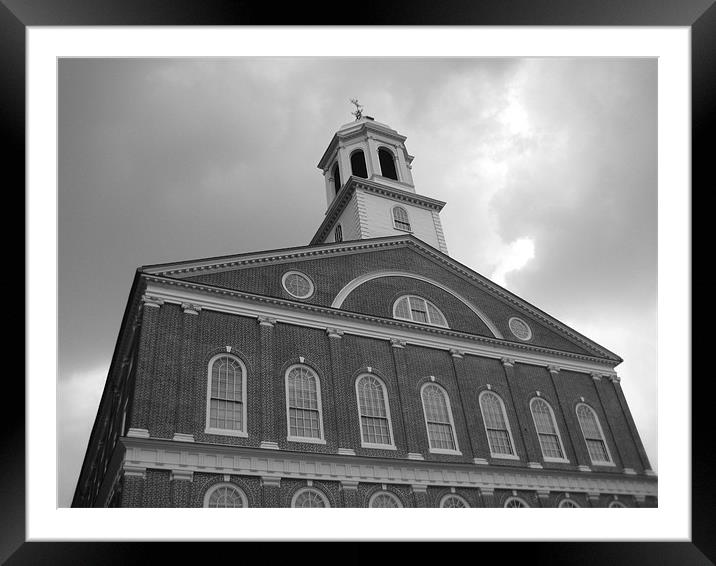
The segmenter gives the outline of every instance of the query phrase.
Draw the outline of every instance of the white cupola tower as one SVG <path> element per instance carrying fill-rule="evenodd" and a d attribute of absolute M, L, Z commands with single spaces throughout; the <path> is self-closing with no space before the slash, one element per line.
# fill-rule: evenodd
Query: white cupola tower
<path fill-rule="evenodd" d="M 439 214 L 445 203 L 416 193 L 411 170 L 412 156 L 408 153 L 404 143 L 406 138 L 388 126 L 362 114 L 360 105 L 354 99 L 357 109 L 354 113 L 356 120 L 340 127 L 332 139 L 318 164 L 324 175 L 327 206 L 326 216 L 311 242 L 313 244 L 391 236 L 409 233 L 443 252 L 447 251 Z"/>

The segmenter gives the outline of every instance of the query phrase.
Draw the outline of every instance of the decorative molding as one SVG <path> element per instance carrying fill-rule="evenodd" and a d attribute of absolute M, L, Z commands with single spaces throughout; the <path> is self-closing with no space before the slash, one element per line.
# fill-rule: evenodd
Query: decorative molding
<path fill-rule="evenodd" d="M 150 434 L 148 430 L 141 428 L 129 428 L 126 435 L 127 437 L 142 438 L 150 438 Z"/>
<path fill-rule="evenodd" d="M 515 361 L 513 358 L 503 357 L 500 360 L 504 367 L 513 367 L 515 363 Z"/>
<path fill-rule="evenodd" d="M 341 339 L 343 336 L 344 332 L 341 330 L 336 328 L 330 327 L 326 329 L 326 333 L 329 338 L 334 338 Z"/>
<path fill-rule="evenodd" d="M 132 464 L 126 461 L 122 465 L 123 472 L 125 476 L 130 476 L 141 477 L 142 479 L 146 479 L 146 466 Z"/>
<path fill-rule="evenodd" d="M 450 349 L 449 350 L 449 354 L 454 358 L 461 359 L 463 358 L 465 354 L 462 350 L 456 348 L 452 348 Z"/>
<path fill-rule="evenodd" d="M 269 441 L 261 441 L 260 446 L 258 446 L 262 449 L 277 450 L 279 450 L 279 446 L 277 442 Z"/>
<path fill-rule="evenodd" d="M 174 433 L 172 440 L 180 442 L 195 442 L 195 440 L 193 434 L 178 433 Z"/>
<path fill-rule="evenodd" d="M 357 480 L 342 480 L 341 479 L 340 484 L 341 489 L 348 491 L 356 491 L 358 488 L 359 481 Z"/>
<path fill-rule="evenodd" d="M 598 492 L 587 492 L 587 496 L 590 501 L 594 502 L 598 502 L 600 498 L 600 493 Z"/>
<path fill-rule="evenodd" d="M 615 384 L 616 384 L 620 383 L 621 379 L 618 375 L 614 374 L 608 376 L 611 382 Z"/>
<path fill-rule="evenodd" d="M 259 316 L 258 315 L 257 320 L 260 326 L 265 326 L 273 328 L 277 322 L 276 318 L 272 318 L 267 316 Z"/>
<path fill-rule="evenodd" d="M 188 481 L 193 482 L 193 471 L 184 469 L 173 469 L 170 473 L 170 481 L 178 480 L 179 481 Z"/>
<path fill-rule="evenodd" d="M 424 458 L 422 454 L 416 453 L 408 453 L 407 457 L 411 460 L 422 461 L 424 461 Z"/>
<path fill-rule="evenodd" d="M 201 310 L 201 307 L 197 305 L 190 303 L 182 303 L 181 306 L 183 312 L 187 314 L 198 315 Z"/>
<path fill-rule="evenodd" d="M 598 373 L 594 372 L 591 373 L 591 378 L 595 381 L 601 381 L 602 377 L 602 375 Z"/>
<path fill-rule="evenodd" d="M 550 491 L 551 490 L 537 490 L 536 493 L 539 499 L 546 499 L 549 497 Z"/>
<path fill-rule="evenodd" d="M 473 463 L 479 465 L 489 465 L 488 459 L 475 457 L 474 459 L 473 457 Z"/>
<path fill-rule="evenodd" d="M 314 256 L 353 253 L 388 247 L 413 247 L 421 254 L 452 269 L 462 277 L 479 285 L 530 314 L 547 325 L 560 331 L 582 346 L 603 356 L 610 358 L 611 363 L 615 365 L 623 361 L 619 356 L 573 330 L 506 290 L 497 286 L 488 279 L 460 264 L 451 258 L 412 236 L 391 236 L 370 241 L 361 240 L 350 243 L 333 243 L 306 246 L 224 257 L 219 259 L 215 258 L 196 262 L 184 262 L 141 267 L 143 278 L 148 275 L 181 276 L 191 276 L 202 270 L 231 269 L 244 266 L 252 266 L 258 263 L 283 263 L 300 259 L 308 259 Z"/>
<path fill-rule="evenodd" d="M 394 337 L 412 344 L 446 350 L 458 347 L 466 354 L 499 359 L 509 353 L 510 358 L 523 363 L 546 366 L 558 361 L 561 368 L 581 373 L 589 373 L 596 370 L 607 372 L 612 361 L 515 342 L 504 342 L 498 339 L 404 321 L 383 318 L 308 304 L 246 293 L 178 280 L 145 276 L 151 291 L 167 302 L 179 304 L 188 300 L 201 305 L 202 309 L 255 318 L 267 315 L 267 311 L 279 322 L 300 326 L 324 329 L 335 326 L 336 317 L 341 319 L 342 330 L 353 335 L 389 340 Z"/>
<path fill-rule="evenodd" d="M 401 348 L 401 349 L 406 347 L 406 341 L 401 339 L 395 338 L 390 338 L 390 343 L 391 347 L 396 348 Z"/>
<path fill-rule="evenodd" d="M 356 454 L 354 449 L 348 448 L 343 448 L 339 447 L 338 450 L 338 454 L 343 455 L 351 456 L 355 456 Z"/>
<path fill-rule="evenodd" d="M 413 484 L 412 483 L 411 488 L 414 493 L 420 493 L 424 494 L 427 492 L 428 484 Z"/>
<path fill-rule="evenodd" d="M 623 473 L 627 475 L 637 475 L 636 471 L 633 469 L 628 467 L 623 469 Z"/>
<path fill-rule="evenodd" d="M 543 469 L 543 465 L 541 463 L 535 462 L 528 462 L 528 467 L 534 469 Z"/>
<path fill-rule="evenodd" d="M 142 297 L 142 302 L 145 307 L 159 308 L 165 302 L 160 298 L 145 294 Z"/>
<path fill-rule="evenodd" d="M 656 472 L 650 469 L 648 469 L 644 471 L 644 474 L 651 477 L 655 477 L 657 476 Z"/>
<path fill-rule="evenodd" d="M 281 478 L 363 482 L 378 484 L 426 484 L 432 486 L 486 488 L 490 489 L 547 490 L 557 492 L 595 492 L 626 495 L 642 494 L 652 496 L 657 496 L 657 481 L 643 476 L 626 476 L 622 474 L 594 472 L 588 475 L 576 472 L 551 470 L 547 471 L 505 466 L 497 474 L 494 467 L 479 468 L 470 463 L 452 463 L 383 458 L 301 453 L 286 451 L 267 451 L 254 448 L 194 443 L 177 444 L 168 440 L 127 438 L 121 438 L 125 449 L 125 469 L 141 470 L 148 468 L 163 470 L 188 470 L 208 473 L 257 476 L 269 479 L 275 483 Z"/>
<path fill-rule="evenodd" d="M 261 476 L 261 484 L 263 488 L 263 486 L 270 487 L 280 487 L 281 479 L 283 479 L 279 476 Z"/>
<path fill-rule="evenodd" d="M 577 468 L 580 472 L 590 472 L 592 471 L 590 467 L 586 465 L 578 465 Z"/>
<path fill-rule="evenodd" d="M 405 271 L 393 270 L 380 270 L 370 272 L 356 277 L 347 283 L 337 294 L 331 304 L 331 308 L 340 309 L 345 301 L 352 292 L 360 286 L 370 281 L 381 278 L 390 277 L 401 277 L 418 280 L 434 286 L 449 294 L 466 306 L 471 311 L 486 325 L 495 338 L 500 339 L 505 339 L 492 320 L 476 306 L 466 298 L 456 292 L 449 287 L 433 279 L 420 275 Z"/>
<path fill-rule="evenodd" d="M 560 372 L 560 367 L 556 365 L 550 365 L 546 367 L 551 375 L 552 374 L 554 376 L 558 375 Z"/>

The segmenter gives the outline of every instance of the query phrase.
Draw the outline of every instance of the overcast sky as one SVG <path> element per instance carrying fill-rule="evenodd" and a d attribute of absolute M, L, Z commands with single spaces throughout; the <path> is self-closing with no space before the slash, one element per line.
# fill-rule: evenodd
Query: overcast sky
<path fill-rule="evenodd" d="M 653 468 L 657 469 L 656 325 L 657 275 L 657 71 L 656 59 L 440 59 L 250 58 L 214 60 L 148 59 L 61 59 L 59 65 L 59 316 L 58 435 L 60 507 L 70 504 L 136 268 L 143 265 L 309 244 L 326 210 L 324 180 L 316 165 L 338 127 L 353 120 L 349 99 L 357 96 L 367 114 L 406 135 L 417 193 L 448 202 L 441 216 L 450 255 L 624 358 L 617 371 Z"/>

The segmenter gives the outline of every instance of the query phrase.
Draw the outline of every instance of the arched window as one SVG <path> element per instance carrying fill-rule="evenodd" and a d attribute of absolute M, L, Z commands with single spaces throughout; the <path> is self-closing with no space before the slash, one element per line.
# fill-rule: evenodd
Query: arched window
<path fill-rule="evenodd" d="M 322 412 L 320 390 L 320 384 L 316 373 L 309 367 L 302 365 L 296 365 L 289 368 L 286 374 L 286 388 L 288 431 L 288 440 L 297 440 L 307 442 L 323 442 Z"/>
<path fill-rule="evenodd" d="M 406 209 L 400 206 L 395 206 L 392 210 L 394 228 L 404 231 L 411 232 L 411 226 L 408 215 Z"/>
<path fill-rule="evenodd" d="M 420 297 L 412 295 L 405 295 L 397 299 L 393 306 L 393 314 L 394 318 L 448 328 L 445 317 L 435 305 L 428 301 Z"/>
<path fill-rule="evenodd" d="M 368 178 L 366 163 L 364 154 L 362 150 L 356 150 L 351 154 L 350 158 L 352 173 L 355 176 L 363 178 Z"/>
<path fill-rule="evenodd" d="M 340 172 L 338 163 L 335 163 L 332 170 L 332 174 L 334 185 L 335 195 L 337 195 L 341 188 L 341 183 Z"/>
<path fill-rule="evenodd" d="M 330 506 L 328 499 L 322 492 L 314 488 L 310 488 L 299 489 L 293 497 L 291 503 L 291 508 L 329 508 Z"/>
<path fill-rule="evenodd" d="M 446 494 L 441 500 L 439 506 L 441 508 L 466 508 L 470 507 L 466 500 L 458 495 L 452 494 Z"/>
<path fill-rule="evenodd" d="M 369 501 L 368 507 L 373 508 L 402 508 L 403 506 L 401 501 L 393 494 L 387 491 L 379 491 L 372 496 Z"/>
<path fill-rule="evenodd" d="M 524 500 L 518 497 L 510 497 L 505 501 L 504 508 L 528 508 L 529 506 Z"/>
<path fill-rule="evenodd" d="M 398 177 L 395 165 L 395 160 L 393 154 L 385 148 L 379 148 L 378 153 L 382 176 L 388 178 L 398 181 Z"/>
<path fill-rule="evenodd" d="M 538 397 L 531 399 L 530 406 L 532 415 L 542 452 L 545 461 L 566 461 L 565 455 L 561 439 L 552 408 L 545 400 Z"/>
<path fill-rule="evenodd" d="M 604 436 L 602 429 L 597 416 L 593 409 L 584 403 L 579 403 L 576 408 L 576 413 L 588 451 L 592 464 L 613 465 L 613 463 Z"/>
<path fill-rule="evenodd" d="M 372 375 L 363 375 L 356 382 L 356 388 L 359 414 L 360 418 L 362 446 L 368 447 L 383 448 L 394 446 L 386 387 L 378 378 Z"/>
<path fill-rule="evenodd" d="M 234 356 L 225 354 L 213 357 L 209 364 L 209 369 L 206 432 L 237 436 L 247 436 L 246 417 L 246 370 L 242 362 Z"/>
<path fill-rule="evenodd" d="M 566 498 L 559 502 L 558 508 L 579 508 L 580 506 L 574 501 L 570 499 Z"/>
<path fill-rule="evenodd" d="M 442 452 L 457 453 L 458 449 L 454 431 L 454 425 L 448 395 L 441 387 L 433 383 L 427 383 L 422 388 L 421 395 L 429 442 L 430 450 L 434 452 Z"/>
<path fill-rule="evenodd" d="M 342 242 L 343 240 L 342 228 L 341 224 L 338 224 L 335 229 L 335 242 Z"/>
<path fill-rule="evenodd" d="M 491 454 L 493 457 L 510 458 L 517 459 L 510 428 L 503 401 L 498 395 L 491 391 L 485 391 L 480 394 L 479 400 L 483 419 L 488 439 Z"/>
<path fill-rule="evenodd" d="M 232 484 L 218 484 L 210 488 L 206 493 L 204 499 L 204 507 L 217 508 L 244 508 L 248 507 L 248 501 L 244 492 L 236 486 Z"/>

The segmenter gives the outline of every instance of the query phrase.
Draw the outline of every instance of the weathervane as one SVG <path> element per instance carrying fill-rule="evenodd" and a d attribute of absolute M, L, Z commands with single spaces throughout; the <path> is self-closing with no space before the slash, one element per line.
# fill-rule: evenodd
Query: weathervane
<path fill-rule="evenodd" d="M 356 120 L 360 120 L 362 117 L 362 110 L 363 106 L 359 104 L 358 100 L 354 98 L 349 101 L 356 106 L 356 110 L 357 111 L 350 113 L 356 117 Z"/>

